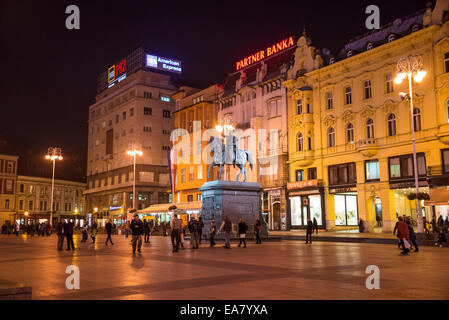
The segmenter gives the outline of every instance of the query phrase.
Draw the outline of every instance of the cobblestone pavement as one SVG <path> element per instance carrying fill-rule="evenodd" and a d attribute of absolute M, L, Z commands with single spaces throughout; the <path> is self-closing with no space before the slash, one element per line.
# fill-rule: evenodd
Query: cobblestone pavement
<path fill-rule="evenodd" d="M 0 281 L 12 281 L 33 287 L 33 299 L 148 299 L 152 300 L 205 299 L 236 299 L 240 300 L 291 299 L 449 299 L 449 248 L 424 247 L 418 252 L 402 257 L 396 246 L 390 245 L 328 242 L 316 242 L 309 246 L 300 241 L 265 242 L 261 246 L 250 242 L 247 248 L 238 248 L 234 242 L 231 250 L 225 250 L 219 242 L 215 248 L 210 248 L 204 242 L 198 250 L 191 250 L 188 241 L 185 249 L 176 254 L 171 252 L 169 237 L 151 237 L 151 244 L 143 244 L 142 255 L 132 255 L 130 241 L 122 236 L 113 236 L 114 245 L 104 246 L 105 236 L 100 234 L 96 244 L 80 243 L 80 235 L 74 235 L 76 251 L 56 251 L 57 236 L 42 238 L 26 236 L 1 236 L 0 237 Z M 65 270 L 68 265 L 77 265 L 80 269 L 80 290 L 68 290 L 65 286 L 66 276 Z M 380 290 L 368 290 L 365 286 L 367 275 L 364 270 L 370 265 L 377 265 L 380 269 Z"/>

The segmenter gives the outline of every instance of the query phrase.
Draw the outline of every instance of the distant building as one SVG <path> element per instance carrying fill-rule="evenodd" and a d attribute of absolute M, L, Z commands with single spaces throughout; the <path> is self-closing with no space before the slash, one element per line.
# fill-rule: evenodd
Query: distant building
<path fill-rule="evenodd" d="M 15 187 L 17 179 L 17 166 L 18 156 L 14 155 L 2 154 L 0 152 L 0 225 L 3 225 L 5 222 L 14 223 L 15 207 Z"/>
<path fill-rule="evenodd" d="M 133 158 L 125 152 L 135 147 L 141 150 L 143 155 L 136 158 L 136 209 L 140 210 L 154 204 L 169 202 L 169 188 L 168 156 L 171 147 L 170 136 L 173 129 L 173 121 L 174 103 L 171 96 L 177 89 L 170 75 L 154 69 L 158 66 L 158 61 L 164 61 L 159 67 L 172 70 L 169 63 L 181 65 L 173 60 L 148 55 L 140 48 L 110 68 L 98 78 L 98 89 L 95 103 L 89 109 L 88 155 L 87 172 L 86 209 L 92 219 L 114 219 L 118 222 L 126 218 L 128 211 L 133 205 Z"/>

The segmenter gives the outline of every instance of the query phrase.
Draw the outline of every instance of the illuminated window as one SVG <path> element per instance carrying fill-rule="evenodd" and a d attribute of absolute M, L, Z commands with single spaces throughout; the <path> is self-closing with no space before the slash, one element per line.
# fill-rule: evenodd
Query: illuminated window
<path fill-rule="evenodd" d="M 162 96 L 161 95 L 160 100 L 166 102 L 170 102 L 170 98 L 166 96 Z"/>
<path fill-rule="evenodd" d="M 305 179 L 304 170 L 300 169 L 302 170 L 296 170 L 296 181 L 304 181 Z"/>
<path fill-rule="evenodd" d="M 334 147 L 335 145 L 335 129 L 332 127 L 331 126 L 328 130 L 328 147 Z"/>
<path fill-rule="evenodd" d="M 203 167 L 202 165 L 198 165 L 197 168 L 197 178 L 198 180 L 202 180 L 203 178 Z"/>
<path fill-rule="evenodd" d="M 297 138 L 297 151 L 303 151 L 303 137 L 302 133 L 298 133 Z"/>
<path fill-rule="evenodd" d="M 364 95 L 365 99 L 370 99 L 372 97 L 371 84 L 370 80 L 365 80 L 364 83 Z"/>
<path fill-rule="evenodd" d="M 393 91 L 393 77 L 391 73 L 390 73 L 385 76 L 385 89 L 386 93 L 392 93 Z"/>
<path fill-rule="evenodd" d="M 297 112 L 298 116 L 300 114 L 302 114 L 302 99 L 298 99 L 297 102 Z"/>
<path fill-rule="evenodd" d="M 5 209 L 9 209 L 10 205 L 10 201 L 11 200 L 7 199 L 5 201 Z"/>
<path fill-rule="evenodd" d="M 353 124 L 351 123 L 349 123 L 346 128 L 346 133 L 347 143 L 353 143 L 354 141 L 354 131 Z"/>
<path fill-rule="evenodd" d="M 333 109 L 333 97 L 332 92 L 328 92 L 326 93 L 327 103 L 327 108 L 328 110 Z"/>
<path fill-rule="evenodd" d="M 413 119 L 414 131 L 421 131 L 421 113 L 419 108 L 415 108 L 413 111 Z"/>
<path fill-rule="evenodd" d="M 347 105 L 352 103 L 352 98 L 351 87 L 347 86 L 349 87 L 345 87 L 345 104 L 347 104 Z"/>
<path fill-rule="evenodd" d="M 194 168 L 195 167 L 191 166 L 189 168 L 189 181 L 193 181 L 194 179 Z"/>
<path fill-rule="evenodd" d="M 394 114 L 390 114 L 388 118 L 388 136 L 392 136 L 396 135 L 396 118 Z"/>
<path fill-rule="evenodd" d="M 187 169 L 183 168 L 181 170 L 181 182 L 186 182 L 186 170 Z"/>
<path fill-rule="evenodd" d="M 144 126 L 143 129 L 144 132 L 152 132 L 151 127 L 147 126 Z"/>
<path fill-rule="evenodd" d="M 374 137 L 374 123 L 372 119 L 368 119 L 366 123 L 366 135 L 367 139 L 373 139 Z"/>
<path fill-rule="evenodd" d="M 378 160 L 370 160 L 365 162 L 365 167 L 366 181 L 380 180 L 379 162 Z"/>

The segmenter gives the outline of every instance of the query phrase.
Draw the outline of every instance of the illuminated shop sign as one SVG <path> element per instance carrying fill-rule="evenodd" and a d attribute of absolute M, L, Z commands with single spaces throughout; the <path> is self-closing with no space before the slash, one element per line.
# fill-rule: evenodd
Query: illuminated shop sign
<path fill-rule="evenodd" d="M 293 37 L 290 37 L 280 42 L 268 47 L 264 50 L 260 51 L 245 58 L 236 62 L 236 69 L 237 71 L 241 69 L 251 65 L 266 58 L 278 53 L 291 47 L 294 46 L 294 41 Z"/>
<path fill-rule="evenodd" d="M 174 72 L 177 73 L 182 73 L 181 62 L 182 61 L 161 57 L 160 57 L 153 55 L 147 54 L 146 57 L 146 66 L 152 68 L 164 71 Z"/>
<path fill-rule="evenodd" d="M 287 185 L 287 189 L 290 190 L 297 189 L 301 189 L 309 187 L 318 187 L 318 180 L 305 180 L 307 181 L 303 181 L 289 182 Z"/>
<path fill-rule="evenodd" d="M 123 59 L 122 61 L 115 65 L 111 66 L 108 70 L 107 76 L 108 78 L 108 88 L 112 87 L 114 84 L 119 82 L 125 79 L 126 77 L 126 59 Z"/>

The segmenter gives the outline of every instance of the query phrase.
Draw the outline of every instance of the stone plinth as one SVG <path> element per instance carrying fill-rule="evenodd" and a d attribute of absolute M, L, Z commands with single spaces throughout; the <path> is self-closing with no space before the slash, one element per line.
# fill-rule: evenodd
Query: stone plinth
<path fill-rule="evenodd" d="M 263 226 L 260 232 L 260 238 L 268 238 L 267 227 L 263 219 L 261 212 L 261 194 L 262 188 L 258 183 L 226 181 L 217 181 L 219 180 L 207 182 L 198 190 L 202 191 L 202 211 L 201 216 L 204 222 L 203 237 L 209 238 L 210 222 L 214 221 L 218 231 L 223 219 L 223 215 L 228 215 L 232 221 L 233 227 L 232 238 L 238 238 L 238 226 L 239 218 L 242 217 L 248 226 L 247 238 L 251 239 L 254 238 L 254 227 L 255 219 L 258 218 Z M 216 239 L 224 239 L 224 233 L 222 232 L 216 236 Z"/>

